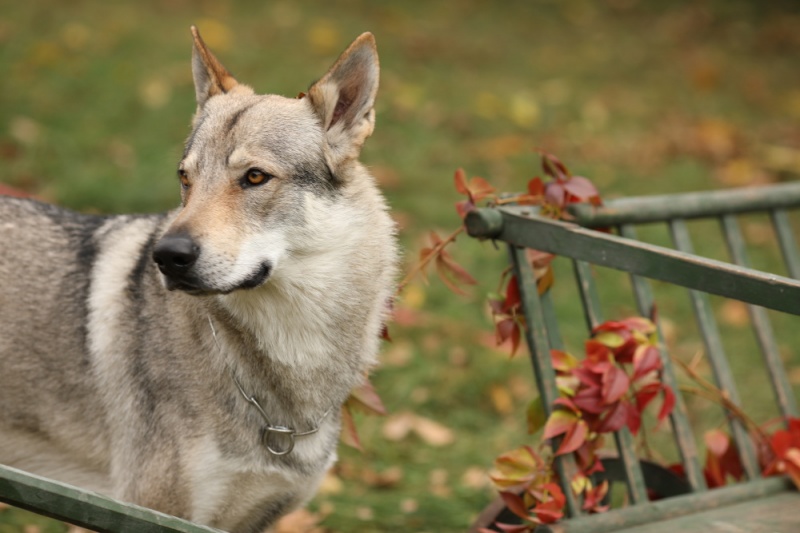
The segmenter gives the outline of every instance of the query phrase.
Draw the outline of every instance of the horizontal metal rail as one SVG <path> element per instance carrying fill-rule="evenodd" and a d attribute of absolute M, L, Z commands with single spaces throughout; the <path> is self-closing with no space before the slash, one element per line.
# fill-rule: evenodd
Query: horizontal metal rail
<path fill-rule="evenodd" d="M 102 533 L 223 533 L 219 530 L 198 525 L 185 520 L 135 505 L 118 501 L 114 499 L 2 465 L 0 465 L 0 501 L 43 515 L 70 523 Z"/>
<path fill-rule="evenodd" d="M 471 211 L 465 220 L 468 233 L 474 237 L 496 239 L 518 246 L 540 250 L 643 276 L 793 314 L 800 315 L 800 282 L 795 280 L 694 255 L 585 228 L 578 225 L 537 216 L 533 208 L 526 206 L 508 206 L 500 208 L 484 208 Z"/>
<path fill-rule="evenodd" d="M 628 197 L 608 201 L 602 206 L 594 206 L 585 203 L 569 205 L 568 210 L 578 224 L 585 227 L 609 227 L 618 225 L 665 221 L 676 219 L 706 218 L 739 213 L 756 212 L 800 206 L 800 181 L 763 187 L 751 187 L 728 190 L 699 192 L 639 197 Z"/>
<path fill-rule="evenodd" d="M 679 496 L 613 510 L 603 513 L 576 518 L 561 523 L 539 526 L 535 529 L 535 533 L 610 533 L 622 530 L 634 532 L 636 527 L 711 510 L 720 509 L 731 506 L 757 502 L 761 499 L 792 491 L 793 487 L 790 480 L 785 477 L 771 477 L 724 487 L 710 491 Z M 714 531 L 710 526 L 708 531 Z"/>

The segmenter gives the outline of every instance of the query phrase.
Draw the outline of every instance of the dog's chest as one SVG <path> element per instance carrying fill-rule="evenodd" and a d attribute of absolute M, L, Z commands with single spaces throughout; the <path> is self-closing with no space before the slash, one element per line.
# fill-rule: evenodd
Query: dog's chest
<path fill-rule="evenodd" d="M 223 454 L 211 439 L 203 439 L 194 443 L 186 456 L 184 465 L 189 477 L 191 489 L 191 520 L 229 531 L 241 531 L 262 530 L 277 517 L 311 499 L 327 468 L 335 459 L 335 454 L 331 455 L 325 467 L 309 469 L 298 467 L 296 461 L 274 462 L 266 460 L 268 452 L 264 449 L 254 449 L 246 456 L 234 456 Z M 315 447 L 313 442 L 305 442 L 292 454 L 299 454 L 298 460 L 308 453 L 309 445 Z"/>

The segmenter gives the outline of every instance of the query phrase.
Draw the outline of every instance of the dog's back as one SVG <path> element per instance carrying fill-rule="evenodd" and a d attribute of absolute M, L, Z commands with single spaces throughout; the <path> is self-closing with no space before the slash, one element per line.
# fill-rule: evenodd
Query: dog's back
<path fill-rule="evenodd" d="M 35 201 L 0 197 L 0 372 L 0 460 L 36 472 L 46 472 L 52 476 L 74 481 L 73 471 L 83 473 L 77 477 L 95 489 L 107 486 L 102 480 L 108 468 L 106 449 L 107 434 L 102 403 L 98 401 L 87 348 L 88 302 L 93 263 L 97 253 L 96 230 L 109 222 L 108 218 L 77 214 Z M 75 464 L 75 457 L 83 457 L 79 464 Z"/>

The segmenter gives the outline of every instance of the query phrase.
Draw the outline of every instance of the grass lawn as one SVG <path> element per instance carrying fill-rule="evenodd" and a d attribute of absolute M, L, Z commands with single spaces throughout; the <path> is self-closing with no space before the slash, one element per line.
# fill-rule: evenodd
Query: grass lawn
<path fill-rule="evenodd" d="M 0 182 L 79 210 L 98 212 L 157 211 L 178 205 L 175 169 L 195 106 L 190 67 L 190 24 L 197 24 L 210 47 L 237 78 L 258 90 L 294 96 L 321 75 L 352 39 L 367 29 L 376 35 L 382 66 L 376 130 L 362 154 L 385 190 L 399 224 L 407 263 L 414 261 L 429 230 L 448 231 L 458 225 L 452 176 L 459 166 L 505 190 L 519 189 L 540 170 L 533 146 L 556 153 L 576 173 L 592 178 L 605 197 L 711 189 L 795 179 L 800 171 L 800 11 L 793 2 L 756 3 L 743 0 L 648 2 L 634 0 L 580 1 L 418 1 L 382 3 L 359 0 L 291 2 L 153 0 L 42 2 L 4 2 L 0 21 Z M 514 358 L 492 347 L 492 331 L 484 301 L 505 265 L 505 254 L 490 245 L 459 241 L 455 256 L 481 282 L 468 298 L 452 294 L 438 282 L 411 284 L 399 305 L 406 320 L 394 326 L 374 381 L 389 410 L 389 418 L 359 418 L 364 454 L 342 447 L 340 462 L 311 507 L 326 532 L 463 531 L 492 495 L 486 476 L 495 455 L 530 441 L 525 432 L 524 408 L 536 393 L 525 356 Z M 66 526 L 8 509 L 0 510 L 0 533 L 66 531 Z M 721 305 L 724 333 L 732 349 L 750 346 L 735 309 Z M 772 256 L 762 252 L 763 221 L 746 224 L 757 267 L 782 272 Z M 585 334 L 574 298 L 563 297 L 558 312 L 577 326 L 562 333 L 578 348 Z M 678 354 L 691 357 L 699 347 L 690 332 L 671 332 Z M 713 257 L 723 248 L 700 226 L 694 248 Z M 606 311 L 609 317 L 633 313 L 632 302 L 622 299 Z M 619 283 L 609 272 L 605 292 L 613 299 Z M 748 364 L 737 358 L 737 374 L 749 380 Z M 761 388 L 746 380 L 739 386 L 755 397 Z M 796 363 L 799 356 L 786 347 L 787 358 Z M 721 416 L 709 414 L 705 421 L 716 425 Z M 665 239 L 656 229 L 648 238 Z"/>

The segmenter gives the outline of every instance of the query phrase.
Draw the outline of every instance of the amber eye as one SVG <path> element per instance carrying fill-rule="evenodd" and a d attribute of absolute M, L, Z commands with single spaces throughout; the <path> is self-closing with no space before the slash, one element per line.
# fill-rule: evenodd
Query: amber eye
<path fill-rule="evenodd" d="M 261 185 L 267 182 L 271 177 L 271 176 L 256 168 L 250 168 L 246 173 L 244 177 L 244 185 L 254 186 Z"/>
<path fill-rule="evenodd" d="M 190 183 L 187 174 L 183 169 L 179 169 L 178 171 L 178 175 L 183 189 L 188 189 L 190 185 Z"/>

